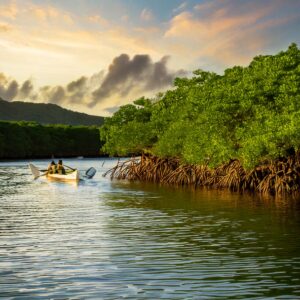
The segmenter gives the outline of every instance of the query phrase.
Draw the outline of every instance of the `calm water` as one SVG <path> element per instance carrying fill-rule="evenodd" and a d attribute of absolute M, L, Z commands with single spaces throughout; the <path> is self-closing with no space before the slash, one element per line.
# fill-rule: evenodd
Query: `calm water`
<path fill-rule="evenodd" d="M 65 160 L 66 164 L 84 170 L 93 165 L 97 170 L 97 174 L 92 180 L 74 184 L 51 182 L 44 179 L 32 180 L 26 161 L 0 163 L 0 298 L 13 299 L 246 299 L 300 299 L 300 205 L 296 201 L 276 200 L 264 200 L 223 192 L 186 190 L 141 183 L 113 182 L 101 176 L 105 170 L 116 163 L 112 160 L 95 160 Z M 48 162 L 40 160 L 33 163 L 44 169 Z"/>

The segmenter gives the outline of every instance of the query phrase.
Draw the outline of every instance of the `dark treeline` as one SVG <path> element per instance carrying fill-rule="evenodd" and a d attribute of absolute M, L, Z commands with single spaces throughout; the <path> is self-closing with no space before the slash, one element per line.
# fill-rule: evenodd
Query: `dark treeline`
<path fill-rule="evenodd" d="M 238 66 L 225 70 L 223 75 L 197 70 L 192 78 L 176 78 L 172 89 L 160 94 L 153 99 L 142 98 L 120 108 L 111 118 L 107 118 L 100 130 L 102 139 L 105 143 L 102 150 L 111 155 L 122 155 L 147 153 L 155 157 L 147 160 L 147 170 L 154 175 L 156 182 L 165 182 L 166 174 L 158 169 L 157 160 L 164 159 L 163 170 L 173 170 L 175 158 L 179 165 L 180 172 L 172 171 L 172 183 L 183 183 L 195 181 L 193 169 L 196 165 L 200 177 L 210 175 L 197 185 L 211 185 L 206 181 L 217 183 L 211 186 L 239 189 L 240 185 L 245 186 L 247 190 L 278 193 L 294 191 L 299 189 L 300 171 L 299 157 L 300 143 L 300 51 L 295 43 L 286 50 L 274 55 L 256 56 L 247 67 Z M 133 173 L 123 168 L 115 171 L 116 176 L 128 174 L 127 178 L 132 177 Z M 130 164 L 135 169 L 140 165 Z M 252 177 L 249 182 L 247 178 L 250 173 Z M 143 175 L 142 179 L 146 181 L 148 177 Z M 182 176 L 186 177 L 183 181 Z"/>
<path fill-rule="evenodd" d="M 37 158 L 50 157 L 53 155 L 56 157 L 93 156 L 99 155 L 99 150 L 101 146 L 99 138 L 99 128 L 95 126 L 79 126 L 57 125 L 41 125 L 35 122 L 10 122 L 0 121 L 0 158 L 3 159 L 28 158 Z"/>

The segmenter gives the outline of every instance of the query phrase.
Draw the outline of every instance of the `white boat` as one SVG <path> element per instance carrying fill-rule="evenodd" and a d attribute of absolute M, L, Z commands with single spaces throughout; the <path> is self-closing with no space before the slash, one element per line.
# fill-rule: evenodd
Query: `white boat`
<path fill-rule="evenodd" d="M 46 177 L 50 179 L 56 180 L 67 181 L 78 181 L 80 180 L 79 171 L 77 170 L 73 170 L 75 171 L 68 172 L 65 174 L 47 174 Z"/>
<path fill-rule="evenodd" d="M 29 166 L 30 169 L 35 179 L 42 176 L 46 176 L 49 179 L 57 180 L 62 181 L 79 181 L 80 179 L 80 174 L 78 170 L 76 169 L 75 169 L 71 171 L 67 171 L 66 174 L 50 174 L 46 171 L 45 173 L 41 173 L 39 169 L 37 167 L 30 163 Z"/>

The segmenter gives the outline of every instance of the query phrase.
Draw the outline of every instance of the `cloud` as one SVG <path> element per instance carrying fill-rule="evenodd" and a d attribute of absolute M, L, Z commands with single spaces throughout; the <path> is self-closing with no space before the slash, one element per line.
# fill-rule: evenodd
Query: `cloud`
<path fill-rule="evenodd" d="M 88 18 L 89 22 L 101 25 L 101 26 L 105 26 L 104 27 L 109 25 L 109 21 L 101 16 L 99 15 L 94 15 L 89 17 Z"/>
<path fill-rule="evenodd" d="M 85 97 L 85 95 L 89 94 L 88 83 L 88 78 L 84 76 L 83 76 L 78 79 L 69 83 L 66 87 L 66 93 L 68 97 L 68 101 L 71 103 L 82 103 L 82 102 Z"/>
<path fill-rule="evenodd" d="M 200 12 L 204 12 L 213 8 L 217 5 L 216 1 L 211 1 L 209 2 L 205 2 L 200 4 L 196 4 L 194 7 L 194 9 Z"/>
<path fill-rule="evenodd" d="M 28 8 L 23 10 L 23 14 L 33 17 L 40 21 L 44 23 L 46 22 L 57 21 L 62 21 L 68 24 L 73 24 L 74 22 L 73 17 L 68 13 L 64 11 L 60 10 L 53 6 L 47 5 L 49 6 L 35 5 L 31 4 Z"/>
<path fill-rule="evenodd" d="M 16 100 L 24 100 L 29 98 L 33 96 L 33 91 L 34 87 L 32 81 L 29 79 L 25 81 L 21 84 L 16 81 L 15 79 L 7 76 L 3 73 L 0 73 L 0 97 L 5 100 L 9 101 Z"/>
<path fill-rule="evenodd" d="M 184 2 L 182 3 L 177 7 L 174 9 L 173 8 L 173 13 L 177 13 L 183 10 L 187 7 L 187 2 Z"/>
<path fill-rule="evenodd" d="M 16 4 L 13 2 L 8 3 L 10 4 L 0 5 L 0 17 L 3 17 L 7 19 L 15 20 L 17 15 L 19 11 Z"/>
<path fill-rule="evenodd" d="M 182 68 L 192 70 L 199 68 L 221 72 L 229 66 L 249 63 L 253 56 L 266 53 L 271 54 L 285 48 L 292 42 L 300 43 L 298 31 L 300 17 L 300 2 L 292 0 L 244 0 L 202 0 L 192 7 L 192 1 L 181 0 L 174 6 L 174 10 L 169 12 L 173 17 L 168 20 L 159 18 L 153 23 L 154 13 L 148 8 L 142 7 L 135 15 L 136 9 L 128 10 L 127 4 L 117 12 L 112 12 L 110 8 L 115 5 L 102 5 L 92 10 L 90 5 L 79 11 L 63 3 L 58 5 L 50 1 L 8 0 L 0 2 L 0 50 L 1 71 L 16 78 L 9 78 L 7 83 L 1 83 L 1 94 L 12 100 L 21 100 L 47 102 L 51 101 L 87 112 L 94 110 L 98 111 L 125 103 L 142 95 L 149 96 L 157 90 L 165 89 L 179 72 L 174 71 Z M 118 67 L 122 77 L 112 71 Z M 111 61 L 113 70 L 106 68 Z M 132 66 L 136 64 L 141 67 L 140 71 Z M 139 57 L 134 57 L 138 53 L 147 53 Z M 127 53 L 124 57 L 120 57 L 120 53 Z M 122 65 L 130 67 L 127 71 Z M 170 54 L 172 59 L 166 57 Z"/>
<path fill-rule="evenodd" d="M 82 89 L 85 85 L 87 80 L 87 77 L 82 76 L 82 77 L 74 81 L 70 82 L 67 86 L 67 90 L 70 92 L 75 92 Z"/>
<path fill-rule="evenodd" d="M 19 100 L 48 103 L 52 103 L 69 107 L 76 105 L 88 107 L 91 109 L 96 106 L 101 108 L 108 113 L 116 109 L 119 105 L 130 102 L 139 97 L 147 95 L 154 95 L 159 91 L 163 91 L 171 85 L 175 77 L 187 74 L 183 70 L 173 71 L 168 69 L 167 64 L 169 57 L 165 56 L 154 63 L 149 55 L 145 54 L 136 55 L 130 58 L 128 54 L 122 54 L 114 58 L 107 71 L 103 70 L 89 77 L 83 76 L 64 85 L 44 86 L 35 89 L 33 82 L 29 79 L 20 84 L 14 79 L 0 72 L 0 97 L 8 101 Z"/>
<path fill-rule="evenodd" d="M 144 21 L 151 21 L 153 18 L 153 14 L 151 10 L 146 8 L 144 9 L 143 9 L 140 15 L 140 18 Z"/>
<path fill-rule="evenodd" d="M 11 31 L 13 27 L 11 25 L 4 23 L 0 23 L 0 33 L 3 32 L 7 32 Z"/>
<path fill-rule="evenodd" d="M 18 93 L 19 86 L 16 80 L 7 77 L 2 73 L 0 73 L 0 98 L 10 101 L 15 98 Z"/>
<path fill-rule="evenodd" d="M 61 104 L 64 102 L 65 94 L 65 89 L 61 86 L 57 86 L 52 88 L 47 92 L 47 96 L 49 97 L 49 100 L 48 100 L 50 103 Z"/>
<path fill-rule="evenodd" d="M 15 97 L 18 93 L 18 83 L 14 80 L 13 79 L 6 87 L 4 86 L 0 86 L 0 97 L 9 101 L 10 101 L 15 98 Z"/>
<path fill-rule="evenodd" d="M 104 76 L 104 71 L 100 71 L 99 73 L 94 74 L 90 77 L 82 76 L 75 80 L 68 83 L 64 86 L 60 85 L 54 86 L 44 86 L 36 90 L 36 92 L 32 94 L 29 100 L 39 102 L 52 103 L 56 104 L 70 107 L 74 105 L 84 106 L 83 107 L 87 106 L 91 103 L 92 95 L 93 91 L 98 88 L 102 81 Z"/>
<path fill-rule="evenodd" d="M 148 54 L 142 55 L 135 55 L 132 59 L 126 54 L 122 54 L 115 58 L 109 68 L 109 70 L 99 88 L 93 92 L 93 100 L 90 104 L 90 106 L 96 105 L 99 101 L 103 101 L 104 99 L 109 98 L 113 95 L 118 96 L 118 98 L 123 98 L 134 92 L 141 93 L 151 91 L 156 91 L 171 85 L 173 80 L 177 76 L 182 75 L 183 71 L 172 72 L 167 69 L 167 65 L 168 57 L 163 57 L 160 61 L 153 63 L 151 58 Z"/>
<path fill-rule="evenodd" d="M 29 97 L 32 93 L 34 88 L 33 84 L 31 80 L 26 80 L 22 85 L 18 92 L 18 98 L 21 99 L 25 99 Z"/>
<path fill-rule="evenodd" d="M 0 22 L 0 52 L 1 70 L 23 79 L 33 75 L 39 86 L 48 85 L 64 85 L 74 78 L 79 77 L 83 74 L 91 74 L 98 70 L 106 68 L 108 62 L 121 53 L 147 53 L 156 59 L 169 52 L 166 50 L 156 49 L 155 43 L 151 42 L 160 34 L 159 28 L 150 28 L 135 30 L 136 26 L 129 26 L 125 21 L 119 20 L 113 21 L 104 19 L 102 15 L 95 10 L 94 14 L 80 15 L 68 10 L 63 4 L 58 7 L 48 3 L 38 3 L 27 0 L 23 1 L 15 1 L 14 14 L 10 13 L 11 17 L 15 16 L 15 20 L 7 18 Z M 0 5 L 0 14 L 11 10 L 8 3 Z M 149 10 L 145 10 L 143 16 L 147 18 L 151 14 Z M 119 17 L 124 16 L 126 12 L 122 12 Z M 133 22 L 131 15 L 129 23 Z M 139 20 L 140 14 L 135 17 Z"/>
<path fill-rule="evenodd" d="M 164 38 L 171 45 L 181 45 L 182 50 L 194 57 L 198 57 L 199 60 L 207 63 L 212 62 L 216 65 L 224 67 L 229 65 L 238 64 L 244 64 L 249 62 L 251 58 L 266 49 L 272 41 L 272 37 L 268 33 L 271 29 L 295 20 L 295 16 L 300 17 L 297 11 L 292 14 L 291 9 L 296 5 L 290 1 L 286 3 L 277 0 L 271 1 L 265 1 L 264 4 L 254 1 L 241 4 L 240 1 L 232 0 L 227 0 L 221 1 L 214 0 L 204 2 L 195 6 L 193 11 L 185 11 L 178 14 L 170 21 L 169 26 L 164 34 Z"/>

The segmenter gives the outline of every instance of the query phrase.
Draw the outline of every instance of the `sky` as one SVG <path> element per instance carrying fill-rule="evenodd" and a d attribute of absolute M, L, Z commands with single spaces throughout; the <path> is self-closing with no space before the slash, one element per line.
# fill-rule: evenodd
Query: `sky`
<path fill-rule="evenodd" d="M 294 42 L 300 46 L 300 0 L 123 0 L 14 0 L 10 1 L 0 0 L 0 97 L 8 101 L 23 101 L 41 103 L 53 103 L 72 110 L 96 115 L 109 116 L 121 105 L 128 104 L 142 96 L 153 97 L 159 92 L 170 88 L 175 77 L 188 76 L 195 70 L 200 69 L 221 73 L 227 68 L 237 65 L 247 66 L 255 55 L 274 54 L 287 49 L 290 44 Z"/>

